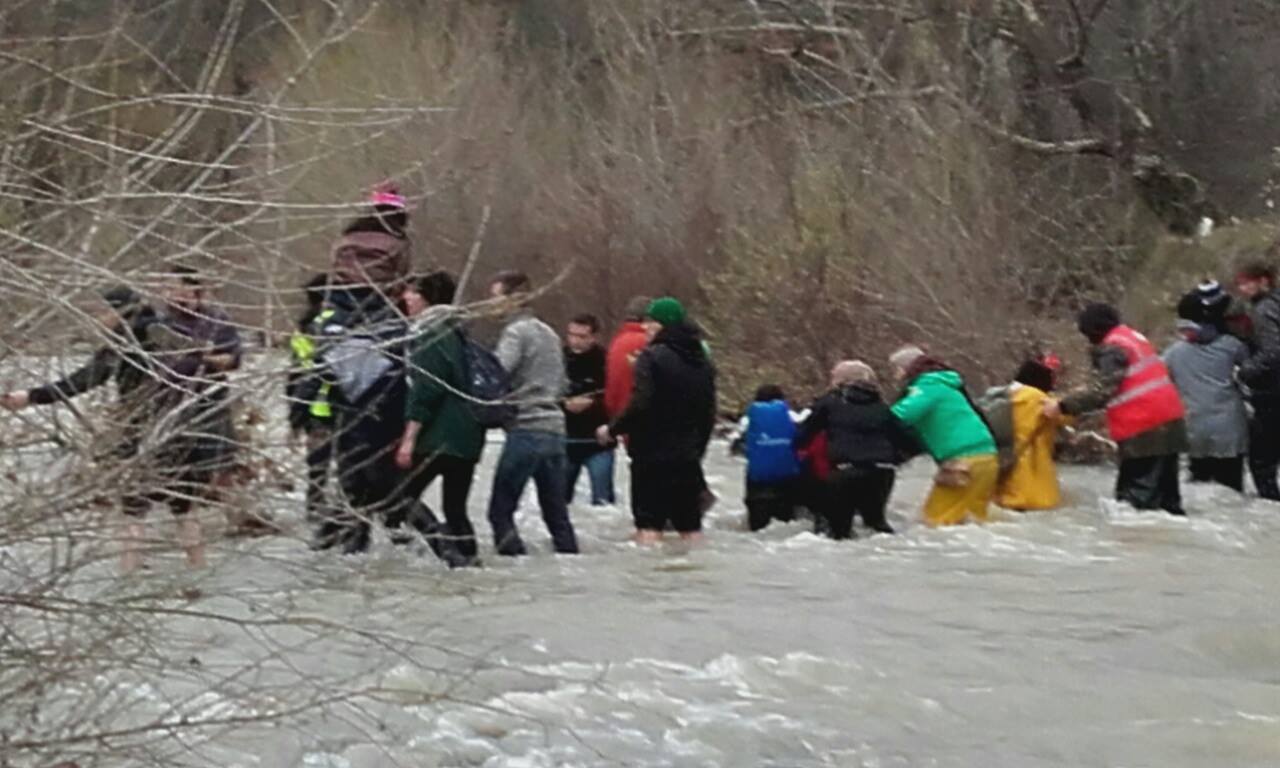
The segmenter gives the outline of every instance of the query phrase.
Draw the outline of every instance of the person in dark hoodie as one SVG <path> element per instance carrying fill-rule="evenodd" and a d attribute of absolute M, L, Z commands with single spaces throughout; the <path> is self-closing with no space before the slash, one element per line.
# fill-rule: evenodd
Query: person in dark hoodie
<path fill-rule="evenodd" d="M 1182 338 L 1165 351 L 1163 358 L 1186 407 L 1191 477 L 1193 482 L 1216 483 L 1243 493 L 1244 456 L 1248 449 L 1249 427 L 1243 393 L 1235 380 L 1235 369 L 1247 361 L 1249 354 L 1245 344 L 1227 332 L 1227 312 L 1231 298 L 1219 289 L 1215 292 L 1193 291 L 1183 296 L 1178 306 L 1178 331 Z"/>
<path fill-rule="evenodd" d="M 1172 515 L 1184 516 L 1179 481 L 1179 455 L 1188 448 L 1184 406 L 1165 365 L 1147 338 L 1123 323 L 1118 311 L 1110 305 L 1097 303 L 1087 306 L 1078 317 L 1078 329 L 1090 341 L 1094 378 L 1088 386 L 1060 400 L 1046 400 L 1044 408 L 1045 417 L 1078 416 L 1105 410 L 1110 436 L 1118 445 L 1120 464 L 1115 497 L 1139 510 L 1163 510 Z"/>
<path fill-rule="evenodd" d="M 886 508 L 895 483 L 897 465 L 920 450 L 910 432 L 883 401 L 874 369 L 860 361 L 843 361 L 832 370 L 833 390 L 816 401 L 809 416 L 800 426 L 797 442 L 803 444 L 822 432 L 827 436 L 827 457 L 832 471 L 826 483 L 824 512 L 832 539 L 846 539 L 852 537 L 852 523 L 856 513 L 873 532 L 891 534 L 895 531 L 886 519 Z"/>
<path fill-rule="evenodd" d="M 293 362 L 286 385 L 286 395 L 289 405 L 289 420 L 292 435 L 305 438 L 307 473 L 306 506 L 307 519 L 313 522 L 319 519 L 325 499 L 333 456 L 333 409 L 329 400 L 331 385 L 322 384 L 314 401 L 303 400 L 299 395 L 299 388 L 307 373 L 316 366 L 316 343 L 311 334 L 317 324 L 332 317 L 336 311 L 323 305 L 329 281 L 328 273 L 320 273 L 312 278 L 303 288 L 307 302 L 307 309 L 299 319 L 297 329 L 290 339 Z"/>
<path fill-rule="evenodd" d="M 363 553 L 370 546 L 371 522 L 378 517 L 393 526 L 401 521 L 405 480 L 395 461 L 405 422 L 407 342 L 410 328 L 398 304 L 409 272 L 411 247 L 407 231 L 407 212 L 403 197 L 385 185 L 373 194 L 373 211 L 348 225 L 333 249 L 331 279 L 323 312 L 317 317 L 311 335 L 317 339 L 316 367 L 299 387 L 299 399 L 314 401 L 327 384 L 334 415 L 335 451 L 339 483 L 347 504 L 344 509 L 330 511 L 319 525 L 314 547 L 321 550 L 336 548 L 347 554 Z M 438 524 L 427 535 L 433 551 L 452 566 L 466 563 Z M 413 538 L 403 530 L 392 527 L 392 542 L 407 545 Z"/>
<path fill-rule="evenodd" d="M 567 443 L 566 450 L 568 461 L 567 500 L 572 503 L 577 482 L 583 468 L 587 470 L 591 491 L 591 502 L 594 507 L 615 504 L 614 477 L 614 447 L 599 445 L 595 438 L 597 429 L 609 421 L 605 405 L 606 367 L 606 352 L 599 342 L 600 322 L 594 315 L 583 314 L 575 317 L 568 323 L 564 351 L 568 388 L 562 407 L 565 411 Z"/>
<path fill-rule="evenodd" d="M 651 343 L 639 354 L 634 367 L 634 391 L 624 411 L 609 425 L 601 426 L 597 435 L 601 444 L 610 444 L 625 435 L 632 464 L 631 501 L 637 543 L 658 544 L 669 523 L 684 540 L 695 542 L 701 538 L 703 508 L 700 501 L 706 487 L 701 464 L 713 431 L 716 414 L 716 376 L 698 329 L 688 322 L 683 306 L 674 298 L 666 297 L 653 301 L 646 312 L 645 329 Z"/>
<path fill-rule="evenodd" d="M 1238 292 L 1251 304 L 1250 323 L 1250 357 L 1239 369 L 1239 380 L 1249 388 L 1249 400 L 1253 408 L 1250 430 L 1249 462 L 1250 472 L 1260 498 L 1280 502 L 1280 483 L 1277 479 L 1277 470 L 1280 465 L 1280 293 L 1276 289 L 1276 272 L 1272 262 L 1280 258 L 1280 242 L 1268 254 L 1269 261 L 1250 259 L 1241 264 L 1237 271 L 1236 283 Z"/>

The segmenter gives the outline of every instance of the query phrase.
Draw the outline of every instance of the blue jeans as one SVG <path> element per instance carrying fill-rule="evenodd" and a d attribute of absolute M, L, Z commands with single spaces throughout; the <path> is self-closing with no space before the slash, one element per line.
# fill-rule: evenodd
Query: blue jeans
<path fill-rule="evenodd" d="M 591 502 L 593 506 L 611 505 L 616 502 L 614 486 L 614 474 L 615 452 L 611 449 L 594 452 L 586 455 L 572 454 L 568 457 L 567 492 L 566 497 L 568 502 L 572 503 L 581 471 L 585 466 L 591 487 Z"/>
<path fill-rule="evenodd" d="M 525 489 L 531 479 L 535 484 L 544 522 L 551 536 L 555 552 L 573 554 L 579 552 L 575 532 L 569 517 L 565 486 L 568 471 L 563 434 L 516 430 L 508 433 L 495 473 L 488 514 L 498 554 L 508 556 L 524 555 L 527 551 L 516 527 L 514 517 Z"/>

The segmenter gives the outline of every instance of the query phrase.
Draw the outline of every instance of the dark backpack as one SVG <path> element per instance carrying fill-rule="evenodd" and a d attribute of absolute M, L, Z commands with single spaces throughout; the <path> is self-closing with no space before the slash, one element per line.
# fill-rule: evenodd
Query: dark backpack
<path fill-rule="evenodd" d="M 484 428 L 500 428 L 511 422 L 517 416 L 517 406 L 509 400 L 513 390 L 510 376 L 494 353 L 470 338 L 460 329 L 458 333 L 462 342 L 464 371 L 466 383 L 467 405 L 476 421 Z"/>
<path fill-rule="evenodd" d="M 990 388 L 978 401 L 977 405 L 997 445 L 1000 473 L 1002 477 L 1012 470 L 1017 460 L 1015 431 L 1010 386 Z"/>

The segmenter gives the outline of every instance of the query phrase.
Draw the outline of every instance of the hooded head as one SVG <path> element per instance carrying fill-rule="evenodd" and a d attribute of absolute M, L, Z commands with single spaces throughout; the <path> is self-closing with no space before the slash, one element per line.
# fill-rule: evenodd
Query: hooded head
<path fill-rule="evenodd" d="M 1100 344 L 1110 332 L 1121 324 L 1121 317 L 1118 311 L 1111 305 L 1100 303 L 1094 303 L 1089 305 L 1079 314 L 1077 324 L 1078 330 L 1094 345 Z"/>

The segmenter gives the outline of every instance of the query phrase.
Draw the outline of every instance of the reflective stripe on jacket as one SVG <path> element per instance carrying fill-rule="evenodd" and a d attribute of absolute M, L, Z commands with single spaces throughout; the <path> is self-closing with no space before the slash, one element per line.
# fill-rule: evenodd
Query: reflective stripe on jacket
<path fill-rule="evenodd" d="M 1169 423 L 1183 418 L 1185 411 L 1179 394 L 1171 379 L 1167 368 L 1147 338 L 1131 328 L 1121 325 L 1112 330 L 1102 343 L 1123 350 L 1129 364 L 1118 392 L 1107 404 L 1106 411 L 1108 426 L 1112 439 L 1118 442 L 1125 441 Z"/>
<path fill-rule="evenodd" d="M 300 367 L 305 370 L 314 369 L 317 347 L 311 336 L 298 332 L 293 334 L 290 340 L 290 345 L 292 352 Z M 331 384 L 326 382 L 319 386 L 317 399 L 310 404 L 308 409 L 311 416 L 317 419 L 331 419 L 333 415 L 332 407 L 329 400 Z M 333 317 L 336 312 L 331 309 L 320 312 L 313 321 L 313 324 L 319 324 Z"/>

